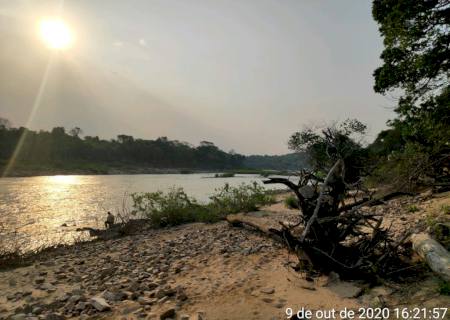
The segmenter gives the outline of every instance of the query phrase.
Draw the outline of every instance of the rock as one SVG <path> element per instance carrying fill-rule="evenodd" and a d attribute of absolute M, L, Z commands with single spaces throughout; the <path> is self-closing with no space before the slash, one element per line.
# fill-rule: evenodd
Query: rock
<path fill-rule="evenodd" d="M 273 294 L 275 291 L 275 289 L 273 288 L 264 288 L 259 291 L 262 293 L 269 294 Z"/>
<path fill-rule="evenodd" d="M 163 320 L 175 317 L 176 313 L 175 308 L 170 308 L 162 312 L 160 316 L 160 320 Z"/>
<path fill-rule="evenodd" d="M 71 297 L 66 293 L 62 295 L 59 299 L 60 302 L 65 302 Z"/>
<path fill-rule="evenodd" d="M 313 291 L 316 290 L 316 289 L 312 283 L 306 282 L 308 283 L 301 284 L 300 286 L 301 288 Z"/>
<path fill-rule="evenodd" d="M 147 290 L 152 290 L 157 288 L 158 286 L 159 285 L 153 282 L 148 283 L 146 284 Z"/>
<path fill-rule="evenodd" d="M 75 306 L 75 310 L 81 311 L 85 309 L 87 305 L 86 302 L 80 302 Z"/>
<path fill-rule="evenodd" d="M 198 311 L 197 314 L 197 320 L 206 320 L 206 315 L 204 311 Z"/>
<path fill-rule="evenodd" d="M 189 298 L 188 297 L 185 292 L 179 292 L 177 295 L 177 299 L 180 301 L 185 301 Z"/>
<path fill-rule="evenodd" d="M 110 310 L 111 308 L 111 306 L 107 303 L 105 299 L 101 297 L 94 297 L 90 299 L 90 302 L 95 309 L 101 312 L 104 311 Z"/>
<path fill-rule="evenodd" d="M 48 314 L 44 319 L 47 320 L 63 320 L 66 318 L 62 315 L 57 313 L 52 313 Z"/>
<path fill-rule="evenodd" d="M 390 296 L 388 295 L 392 294 L 393 290 L 387 287 L 383 286 L 377 286 L 379 287 L 374 287 L 374 288 L 370 290 L 370 294 L 374 295 L 375 296 Z"/>
<path fill-rule="evenodd" d="M 27 314 L 21 313 L 14 315 L 11 317 L 11 320 L 25 320 L 27 316 L 25 315 Z"/>
<path fill-rule="evenodd" d="M 80 295 L 74 295 L 72 296 L 68 299 L 68 301 L 69 303 L 74 304 L 81 300 L 82 298 L 82 296 Z"/>
<path fill-rule="evenodd" d="M 274 301 L 272 300 L 274 299 L 270 298 L 265 297 L 265 298 L 260 299 L 264 302 L 268 303 L 272 303 Z"/>
<path fill-rule="evenodd" d="M 35 284 L 40 285 L 38 284 L 43 284 L 45 282 L 45 278 L 41 277 L 39 277 L 34 280 Z"/>
<path fill-rule="evenodd" d="M 136 312 L 138 310 L 142 307 L 141 306 L 135 302 L 133 302 L 127 306 L 123 309 L 122 314 L 124 315 Z"/>
<path fill-rule="evenodd" d="M 332 271 L 328 274 L 328 278 L 325 282 L 323 286 L 328 286 L 332 284 L 338 283 L 340 280 L 340 276 L 336 272 Z"/>
<path fill-rule="evenodd" d="M 142 296 L 138 298 L 137 301 L 140 305 L 150 305 L 154 303 L 154 300 L 143 296 Z"/>
<path fill-rule="evenodd" d="M 45 283 L 40 286 L 40 289 L 46 291 L 50 293 L 53 292 L 57 291 L 56 290 L 55 286 L 54 286 L 49 283 Z"/>
<path fill-rule="evenodd" d="M 112 302 L 115 301 L 116 301 L 116 295 L 114 293 L 107 291 L 106 291 L 102 293 L 101 296 L 108 301 Z"/>
<path fill-rule="evenodd" d="M 35 306 L 32 310 L 32 313 L 36 315 L 38 315 L 42 313 L 43 309 L 43 308 L 39 306 Z"/>
<path fill-rule="evenodd" d="M 158 304 L 162 304 L 169 300 L 169 297 L 168 296 L 164 296 L 164 297 L 160 299 L 156 302 L 158 302 Z"/>
<path fill-rule="evenodd" d="M 342 298 L 353 298 L 357 297 L 361 294 L 363 290 L 362 288 L 357 286 L 350 282 L 339 282 L 339 283 L 329 286 L 330 290 L 332 291 Z"/>
<path fill-rule="evenodd" d="M 188 315 L 181 315 L 180 318 L 180 320 L 190 320 L 190 316 Z"/>
<path fill-rule="evenodd" d="M 278 302 L 274 304 L 274 307 L 279 309 L 283 308 L 285 304 L 281 302 Z"/>

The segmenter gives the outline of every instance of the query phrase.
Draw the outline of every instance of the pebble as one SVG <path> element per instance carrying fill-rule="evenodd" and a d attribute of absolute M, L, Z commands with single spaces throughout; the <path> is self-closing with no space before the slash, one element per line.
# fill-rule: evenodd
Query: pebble
<path fill-rule="evenodd" d="M 90 300 L 90 302 L 94 308 L 101 312 L 104 311 L 110 310 L 111 308 L 111 306 L 107 303 L 105 299 L 101 297 L 92 297 Z"/>
<path fill-rule="evenodd" d="M 165 320 L 174 317 L 176 315 L 176 311 L 175 308 L 170 308 L 162 312 L 160 316 L 160 320 Z"/>
<path fill-rule="evenodd" d="M 169 241 L 156 242 L 147 239 L 149 235 L 141 236 L 134 236 L 131 241 L 124 238 L 110 242 L 100 242 L 80 248 L 74 247 L 72 252 L 59 256 L 51 262 L 38 264 L 35 270 L 20 273 L 20 278 L 29 273 L 34 289 L 43 290 L 32 296 L 30 291 L 7 294 L 6 298 L 14 304 L 28 296 L 28 309 L 18 309 L 15 315 L 19 320 L 22 314 L 27 317 L 36 316 L 40 319 L 57 320 L 68 318 L 90 319 L 98 317 L 97 313 L 117 308 L 119 312 L 125 316 L 132 314 L 137 317 L 148 318 L 154 304 L 161 304 L 157 308 L 170 308 L 159 314 L 160 319 L 176 318 L 176 312 L 180 312 L 188 299 L 188 294 L 197 295 L 193 288 L 187 289 L 203 278 L 198 294 L 208 295 L 228 289 L 226 278 L 231 277 L 234 281 L 230 289 L 246 285 L 250 278 L 233 278 L 233 272 L 226 272 L 226 277 L 220 280 L 203 273 L 197 274 L 193 271 L 198 265 L 193 266 L 190 259 L 198 256 L 197 261 L 206 267 L 213 267 L 213 262 L 204 253 L 217 254 L 222 251 L 222 257 L 234 257 L 241 252 L 248 254 L 259 252 L 269 252 L 271 245 L 258 243 L 261 239 L 249 237 L 246 232 L 235 228 L 231 233 L 226 225 L 220 225 L 215 228 L 187 232 Z M 193 283 L 184 283 L 185 287 L 177 286 L 175 274 L 191 276 Z M 206 320 L 204 311 L 200 311 L 194 315 L 181 315 L 177 319 Z M 264 294 L 270 295 L 276 292 L 274 288 L 268 287 L 260 290 Z M 20 282 L 14 277 L 8 284 L 13 286 Z M 261 266 L 272 260 L 264 257 L 260 262 Z M 257 294 L 260 287 L 256 286 L 249 291 Z M 234 264 L 233 259 L 225 259 L 230 267 Z M 67 292 L 52 294 L 67 287 Z M 168 307 L 173 302 L 177 307 Z M 267 303 L 274 303 L 271 298 Z"/>
<path fill-rule="evenodd" d="M 259 291 L 266 294 L 272 294 L 276 291 L 275 290 L 274 288 L 264 288 Z"/>

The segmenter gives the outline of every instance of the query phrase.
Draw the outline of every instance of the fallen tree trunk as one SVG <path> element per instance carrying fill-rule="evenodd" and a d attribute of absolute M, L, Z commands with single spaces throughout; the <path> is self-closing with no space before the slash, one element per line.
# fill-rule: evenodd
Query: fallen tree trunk
<path fill-rule="evenodd" d="M 429 236 L 431 235 L 424 233 L 418 234 L 412 234 L 411 239 L 414 251 L 424 260 L 425 260 L 431 269 L 442 278 L 447 281 L 450 281 L 450 253 L 440 244 L 436 241 Z"/>
<path fill-rule="evenodd" d="M 242 226 L 240 225 L 248 226 L 259 231 L 260 232 L 268 236 L 272 236 L 277 234 L 277 233 L 281 232 L 281 225 L 279 228 L 275 228 L 267 219 L 262 218 L 252 217 L 251 215 L 245 214 L 239 213 L 241 214 L 231 214 L 226 216 L 226 220 L 233 226 Z"/>

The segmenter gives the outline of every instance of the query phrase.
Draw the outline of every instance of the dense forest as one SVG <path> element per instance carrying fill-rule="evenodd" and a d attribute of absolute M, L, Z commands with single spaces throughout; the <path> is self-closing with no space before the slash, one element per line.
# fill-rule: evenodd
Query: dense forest
<path fill-rule="evenodd" d="M 82 136 L 81 128 L 75 128 L 68 130 L 62 127 L 56 127 L 49 131 L 32 131 L 23 127 L 15 128 L 10 125 L 9 121 L 2 119 L 0 123 L 0 165 L 5 168 L 10 159 L 14 160 L 13 173 L 17 167 L 23 170 L 34 169 L 39 172 L 39 168 L 72 170 L 76 172 L 83 171 L 94 173 L 108 173 L 110 168 L 122 168 L 124 172 L 131 168 L 174 169 L 209 170 L 258 169 L 286 170 L 299 168 L 303 163 L 297 155 L 293 154 L 282 156 L 246 156 L 232 152 L 225 152 L 211 142 L 203 141 L 197 146 L 163 137 L 152 140 L 139 139 L 128 135 L 118 135 L 116 139 L 106 140 L 91 136 Z M 15 155 L 16 146 L 19 151 Z"/>
<path fill-rule="evenodd" d="M 298 153 L 294 152 L 289 154 L 281 155 L 256 155 L 246 156 L 244 159 L 244 167 L 253 169 L 272 170 L 288 170 L 295 171 L 308 166 L 308 161 L 307 157 L 305 153 Z"/>

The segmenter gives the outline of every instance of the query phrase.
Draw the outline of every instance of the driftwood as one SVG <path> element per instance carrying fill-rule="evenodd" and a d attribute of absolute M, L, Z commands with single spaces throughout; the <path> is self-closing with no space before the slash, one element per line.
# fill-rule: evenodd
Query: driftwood
<path fill-rule="evenodd" d="M 252 227 L 267 235 L 277 238 L 285 243 L 288 248 L 298 256 L 300 265 L 309 270 L 336 271 L 343 277 L 374 279 L 383 274 L 395 274 L 400 269 L 408 267 L 402 257 L 406 250 L 403 245 L 408 237 L 402 237 L 400 241 L 394 242 L 389 235 L 389 230 L 382 228 L 382 215 L 369 212 L 363 208 L 385 203 L 388 200 L 405 194 L 400 192 L 391 193 L 374 199 L 374 193 L 363 187 L 362 183 L 347 184 L 344 180 L 345 172 L 345 161 L 338 157 L 328 172 L 325 179 L 320 178 L 310 172 L 303 170 L 298 174 L 298 182 L 279 177 L 269 177 L 264 184 L 284 184 L 297 196 L 299 211 L 299 223 L 294 226 L 282 223 L 274 227 L 267 226 L 265 222 L 246 215 L 232 215 L 226 219 L 233 225 L 243 225 Z M 311 265 L 305 267 L 305 261 Z"/>
<path fill-rule="evenodd" d="M 132 219 L 128 221 L 123 223 L 117 223 L 113 224 L 110 228 L 104 229 L 99 229 L 87 227 L 77 228 L 76 231 L 81 232 L 88 232 L 90 237 L 93 237 L 102 240 L 107 240 L 116 238 L 128 235 L 137 233 L 149 227 L 149 221 L 145 219 Z"/>
<path fill-rule="evenodd" d="M 234 226 L 242 226 L 242 225 L 250 227 L 257 230 L 262 233 L 268 236 L 272 236 L 277 235 L 277 233 L 281 232 L 281 226 L 275 228 L 268 219 L 261 218 L 255 217 L 249 214 L 231 214 L 226 217 L 226 219 L 229 223 Z"/>
<path fill-rule="evenodd" d="M 450 254 L 443 246 L 433 239 L 431 238 L 429 234 L 423 233 L 418 234 L 411 235 L 411 241 L 413 246 L 413 250 L 425 261 L 434 272 L 446 281 L 450 281 Z"/>

